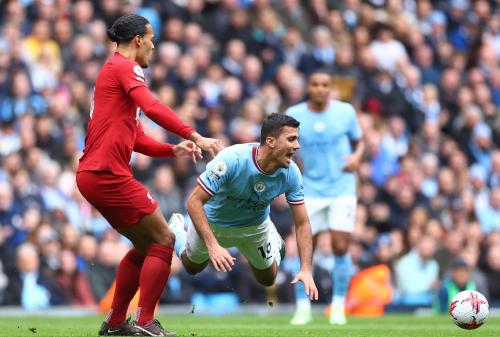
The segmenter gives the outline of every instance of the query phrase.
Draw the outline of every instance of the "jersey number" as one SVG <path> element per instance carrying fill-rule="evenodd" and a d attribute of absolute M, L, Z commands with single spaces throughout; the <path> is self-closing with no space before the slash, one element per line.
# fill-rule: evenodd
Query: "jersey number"
<path fill-rule="evenodd" d="M 272 249 L 271 245 L 270 241 L 264 249 L 264 245 L 258 247 L 258 251 L 259 250 L 261 254 L 264 259 L 269 259 L 272 257 L 271 254 Z"/>

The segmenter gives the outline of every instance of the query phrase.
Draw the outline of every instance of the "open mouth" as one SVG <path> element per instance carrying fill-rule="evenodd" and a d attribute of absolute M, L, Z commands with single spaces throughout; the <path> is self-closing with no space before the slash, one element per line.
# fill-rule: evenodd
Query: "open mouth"
<path fill-rule="evenodd" d="M 288 152 L 286 155 L 286 156 L 288 159 L 292 159 L 293 155 L 294 157 L 295 152 Z"/>

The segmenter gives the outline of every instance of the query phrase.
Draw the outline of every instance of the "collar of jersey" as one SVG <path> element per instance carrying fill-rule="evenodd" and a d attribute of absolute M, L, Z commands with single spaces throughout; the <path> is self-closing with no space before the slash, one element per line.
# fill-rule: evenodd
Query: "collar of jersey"
<path fill-rule="evenodd" d="M 258 151 L 258 146 L 254 146 L 252 149 L 252 156 L 253 162 L 257 169 L 263 174 L 267 175 L 271 175 L 271 174 L 266 172 L 262 169 L 258 163 L 257 159 Z"/>

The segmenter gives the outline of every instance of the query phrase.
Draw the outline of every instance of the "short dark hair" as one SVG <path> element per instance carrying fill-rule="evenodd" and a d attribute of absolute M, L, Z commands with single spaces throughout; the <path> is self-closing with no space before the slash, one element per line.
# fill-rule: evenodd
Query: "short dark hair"
<path fill-rule="evenodd" d="M 263 122 L 261 130 L 260 143 L 261 145 L 265 144 L 265 141 L 268 136 L 278 137 L 283 127 L 287 126 L 295 128 L 298 128 L 300 124 L 296 119 L 288 115 L 284 114 L 273 113 L 268 116 Z"/>
<path fill-rule="evenodd" d="M 115 21 L 111 27 L 107 32 L 108 37 L 114 42 L 116 42 L 119 44 L 123 42 L 128 42 L 132 40 L 136 35 L 143 36 L 146 34 L 146 25 L 151 23 L 144 17 L 136 14 L 130 14 L 122 16 Z"/>
<path fill-rule="evenodd" d="M 324 74 L 329 76 L 330 77 L 332 76 L 332 72 L 329 70 L 325 68 L 319 68 L 314 70 L 308 75 L 307 80 L 308 78 L 308 82 L 312 77 L 313 76 L 317 74 Z"/>

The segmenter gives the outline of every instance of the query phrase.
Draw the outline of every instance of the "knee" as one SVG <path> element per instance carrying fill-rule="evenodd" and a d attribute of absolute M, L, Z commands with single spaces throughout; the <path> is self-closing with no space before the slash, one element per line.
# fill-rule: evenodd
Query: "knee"
<path fill-rule="evenodd" d="M 338 248 L 333 250 L 334 254 L 334 255 L 339 256 L 345 255 L 348 251 L 347 246 L 342 246 Z"/>
<path fill-rule="evenodd" d="M 275 280 L 275 276 L 271 276 L 273 277 L 257 278 L 257 281 L 262 285 L 266 287 L 270 287 L 270 286 L 274 285 Z"/>
<path fill-rule="evenodd" d="M 166 230 L 165 232 L 160 235 L 156 238 L 155 243 L 166 246 L 174 247 L 175 243 L 175 236 L 170 230 Z"/>
<path fill-rule="evenodd" d="M 276 280 L 272 279 L 267 279 L 265 280 L 259 280 L 259 283 L 262 285 L 266 287 L 270 287 L 270 286 L 274 285 L 274 281 Z"/>
<path fill-rule="evenodd" d="M 186 252 L 183 252 L 181 259 L 184 268 L 189 275 L 195 275 L 202 271 L 205 268 L 206 264 L 200 264 L 200 265 L 192 263 L 186 255 Z"/>
<path fill-rule="evenodd" d="M 191 269 L 190 267 L 184 266 L 186 271 L 188 274 L 193 276 L 199 273 L 200 271 L 196 269 Z"/>
<path fill-rule="evenodd" d="M 348 251 L 349 243 L 350 242 L 346 240 L 344 241 L 338 241 L 333 244 L 333 253 L 338 256 L 346 254 Z"/>

